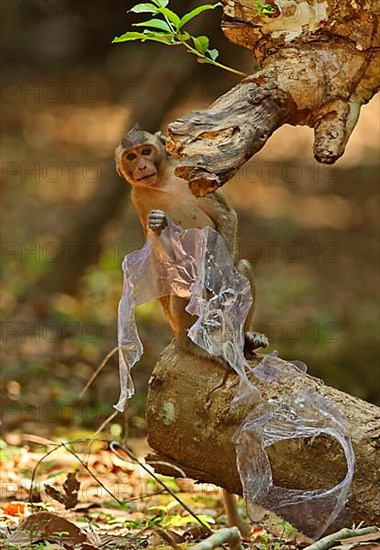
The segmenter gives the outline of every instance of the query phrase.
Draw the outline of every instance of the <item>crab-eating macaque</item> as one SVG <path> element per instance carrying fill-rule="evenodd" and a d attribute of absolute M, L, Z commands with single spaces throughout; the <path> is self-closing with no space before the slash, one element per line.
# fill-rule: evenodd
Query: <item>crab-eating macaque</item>
<path fill-rule="evenodd" d="M 191 192 L 185 181 L 175 175 L 176 159 L 167 154 L 165 147 L 165 137 L 159 132 L 153 135 L 136 127 L 127 133 L 115 151 L 117 172 L 132 186 L 132 200 L 146 235 L 149 229 L 158 235 L 168 225 L 168 217 L 184 229 L 211 226 L 223 237 L 227 248 L 238 270 L 249 279 L 252 292 L 253 304 L 245 322 L 245 343 L 244 352 L 248 357 L 255 349 L 268 346 L 268 340 L 263 334 L 249 331 L 253 314 L 255 299 L 255 287 L 252 267 L 248 260 L 237 260 L 237 214 L 220 190 L 201 198 L 196 198 Z M 210 357 L 206 352 L 191 342 L 187 335 L 187 331 L 196 319 L 185 310 L 188 300 L 173 295 L 160 298 L 165 313 L 180 346 L 197 355 Z M 237 525 L 243 536 L 248 536 L 250 528 L 240 517 L 233 496 L 223 489 L 224 502 L 227 514 L 228 525 Z"/>
<path fill-rule="evenodd" d="M 252 319 L 255 299 L 255 287 L 252 265 L 246 260 L 237 260 L 237 215 L 220 189 L 202 198 L 196 198 L 191 192 L 185 181 L 175 175 L 176 159 L 167 154 L 164 144 L 166 138 L 160 133 L 152 134 L 133 127 L 125 136 L 115 151 L 117 172 L 132 186 L 131 198 L 138 214 L 145 233 L 150 230 L 158 234 L 167 226 L 167 216 L 184 229 L 209 226 L 215 229 L 223 238 L 230 255 L 239 271 L 249 279 L 252 291 L 253 304 L 245 322 L 245 353 L 248 357 L 256 348 L 268 346 L 268 339 L 260 333 L 249 331 Z M 180 346 L 193 353 L 203 356 L 208 354 L 191 342 L 186 333 L 195 320 L 185 309 L 188 300 L 175 296 L 167 296 L 159 299 Z"/>

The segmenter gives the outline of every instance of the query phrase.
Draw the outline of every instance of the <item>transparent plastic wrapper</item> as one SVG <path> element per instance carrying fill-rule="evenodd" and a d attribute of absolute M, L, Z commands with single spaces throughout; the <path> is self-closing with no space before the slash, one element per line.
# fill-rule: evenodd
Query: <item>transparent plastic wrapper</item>
<path fill-rule="evenodd" d="M 257 367 L 251 368 L 244 356 L 244 323 L 252 303 L 250 283 L 234 266 L 221 236 L 211 228 L 183 230 L 170 221 L 160 235 L 151 234 L 142 249 L 126 256 L 123 262 L 124 279 L 122 296 L 119 305 L 118 328 L 119 361 L 121 392 L 116 409 L 123 412 L 127 400 L 134 392 L 130 371 L 142 355 L 143 349 L 135 322 L 135 306 L 156 298 L 175 295 L 188 300 L 186 310 L 197 318 L 187 334 L 192 340 L 209 354 L 224 361 L 236 371 L 241 381 L 234 403 L 256 400 L 258 404 L 243 422 L 234 438 L 237 449 L 237 463 L 249 512 L 251 505 L 257 503 L 282 515 L 308 535 L 315 538 L 321 535 L 339 514 L 345 503 L 353 474 L 354 458 L 348 425 L 343 415 L 331 402 L 303 386 L 306 367 L 301 361 L 285 362 L 278 359 L 276 352 L 266 355 Z M 336 439 L 344 451 L 347 463 L 347 474 L 339 484 L 326 490 L 299 490 L 276 487 L 273 483 L 271 467 L 266 448 L 280 441 L 297 438 L 308 438 L 321 434 L 325 434 Z M 285 383 L 297 381 L 295 394 L 284 400 L 264 401 L 252 378 L 268 384 L 275 382 Z"/>
<path fill-rule="evenodd" d="M 327 399 L 321 396 L 313 389 L 303 387 L 303 380 L 307 367 L 301 362 L 285 362 L 277 358 L 277 351 L 266 355 L 258 366 L 251 371 L 257 378 L 266 383 L 279 382 L 295 388 L 294 395 L 289 395 L 286 400 L 270 400 L 261 404 L 250 413 L 240 427 L 234 438 L 237 449 L 237 463 L 249 515 L 252 504 L 257 503 L 285 518 L 310 537 L 318 539 L 338 516 L 346 502 L 354 471 L 354 456 L 348 423 L 343 414 Z M 310 438 L 322 434 L 335 438 L 342 448 L 347 462 L 347 472 L 343 480 L 334 487 L 324 490 L 301 490 L 278 487 L 273 484 L 271 465 L 266 448 L 278 442 L 291 439 Z M 297 456 L 294 456 L 294 468 L 297 469 Z"/>
<path fill-rule="evenodd" d="M 121 388 L 120 398 L 115 408 L 120 411 L 124 410 L 128 398 L 132 397 L 134 390 L 130 372 L 142 355 L 143 349 L 138 333 L 135 321 L 135 306 L 156 298 L 173 295 L 188 299 L 187 311 L 198 318 L 187 335 L 199 346 L 213 356 L 224 360 L 238 373 L 242 382 L 239 395 L 251 395 L 258 394 L 257 389 L 249 382 L 246 373 L 250 368 L 243 354 L 244 342 L 243 326 L 252 302 L 250 283 L 234 266 L 221 236 L 210 227 L 184 230 L 170 221 L 168 225 L 159 235 L 151 234 L 143 248 L 126 256 L 123 262 L 124 279 L 122 296 L 119 304 L 118 326 L 119 365 Z"/>

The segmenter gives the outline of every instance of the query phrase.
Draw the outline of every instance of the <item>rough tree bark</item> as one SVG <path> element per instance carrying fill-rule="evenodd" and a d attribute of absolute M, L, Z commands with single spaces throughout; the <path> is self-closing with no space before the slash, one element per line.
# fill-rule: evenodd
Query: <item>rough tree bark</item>
<path fill-rule="evenodd" d="M 195 361 L 194 356 L 180 350 L 173 341 L 165 350 L 154 370 L 150 383 L 147 406 L 148 440 L 157 455 L 151 455 L 147 459 L 169 462 L 181 468 L 187 476 L 203 482 L 216 484 L 233 493 L 242 494 L 242 488 L 236 465 L 235 448 L 231 438 L 247 414 L 255 405 L 251 404 L 235 410 L 229 408 L 239 382 L 236 374 L 222 365 L 210 360 L 199 358 Z M 380 523 L 380 408 L 337 390 L 326 386 L 318 379 L 307 376 L 305 383 L 307 387 L 316 388 L 319 393 L 330 400 L 343 411 L 351 424 L 353 445 L 356 457 L 355 472 L 348 503 L 344 512 L 332 527 L 337 529 L 344 525 L 363 521 L 369 524 Z M 342 451 L 337 443 L 329 438 L 321 436 L 309 441 L 302 439 L 285 441 L 271 447 L 269 451 L 275 485 L 299 489 L 322 489 L 335 485 L 345 476 L 346 462 Z M 254 381 L 265 398 L 286 397 L 293 389 L 291 385 L 274 383 L 267 384 Z M 155 465 L 155 469 L 169 475 L 179 476 L 176 470 L 162 465 Z"/>
<path fill-rule="evenodd" d="M 224 0 L 223 31 L 232 42 L 252 50 L 262 69 L 244 80 L 237 86 L 217 100 L 208 110 L 191 113 L 169 125 L 170 150 L 182 159 L 176 173 L 187 180 L 194 194 L 201 196 L 213 191 L 224 183 L 256 152 L 263 146 L 271 134 L 284 123 L 314 127 L 315 132 L 314 155 L 319 162 L 332 164 L 343 154 L 346 144 L 359 116 L 361 106 L 369 100 L 380 88 L 380 29 L 378 24 L 380 0 L 267 0 L 273 7 L 273 14 L 260 16 L 254 0 Z"/>

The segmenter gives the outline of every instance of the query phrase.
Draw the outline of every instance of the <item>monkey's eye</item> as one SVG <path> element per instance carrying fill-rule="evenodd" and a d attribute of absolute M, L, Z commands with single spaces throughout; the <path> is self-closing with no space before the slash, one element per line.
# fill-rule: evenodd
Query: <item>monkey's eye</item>
<path fill-rule="evenodd" d="M 132 160 L 136 159 L 136 156 L 138 156 L 134 153 L 128 153 L 126 156 L 127 160 Z"/>
<path fill-rule="evenodd" d="M 141 154 L 145 156 L 149 156 L 152 152 L 152 149 L 149 147 L 145 147 L 147 148 L 142 149 Z"/>

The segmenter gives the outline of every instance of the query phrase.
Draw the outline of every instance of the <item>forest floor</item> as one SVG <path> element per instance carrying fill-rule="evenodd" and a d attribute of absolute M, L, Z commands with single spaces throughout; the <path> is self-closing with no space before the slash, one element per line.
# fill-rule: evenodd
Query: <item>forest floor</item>
<path fill-rule="evenodd" d="M 99 438 L 58 443 L 39 436 L 26 434 L 21 437 L 23 445 L 16 447 L 3 442 L 1 451 L 2 491 L 0 498 L 0 545 L 11 550 L 30 548 L 53 550 L 61 548 L 82 548 L 86 550 L 109 548 L 187 548 L 208 536 L 208 529 L 217 530 L 227 525 L 220 489 L 211 485 L 198 484 L 188 479 L 177 479 L 158 476 L 154 479 L 149 468 L 145 471 L 142 460 L 136 461 L 120 447 Z M 252 525 L 252 534 L 245 547 L 258 549 L 303 548 L 309 541 L 284 521 L 269 531 L 262 525 Z M 148 449 L 144 440 L 132 440 L 133 456 L 143 456 Z M 239 500 L 239 507 L 244 515 L 244 505 Z"/>
<path fill-rule="evenodd" d="M 132 440 L 127 450 L 118 443 L 96 438 L 83 438 L 79 440 L 55 442 L 40 436 L 24 434 L 22 438 L 22 446 L 12 446 L 3 441 L 1 451 L 0 548 L 11 550 L 86 550 L 155 548 L 156 550 L 193 548 L 195 544 L 226 526 L 226 520 L 220 489 L 212 485 L 198 484 L 188 479 L 177 479 L 156 475 L 144 464 L 143 457 L 149 449 L 144 439 Z M 301 534 L 286 521 L 264 523 L 251 524 L 251 535 L 242 542 L 243 549 L 270 550 L 296 550 L 307 548 L 313 541 Z M 379 550 L 380 533 L 379 529 L 372 533 L 348 539 L 336 540 L 334 550 Z M 238 499 L 240 515 L 245 516 L 243 501 Z M 228 548 L 223 544 L 217 548 Z"/>

